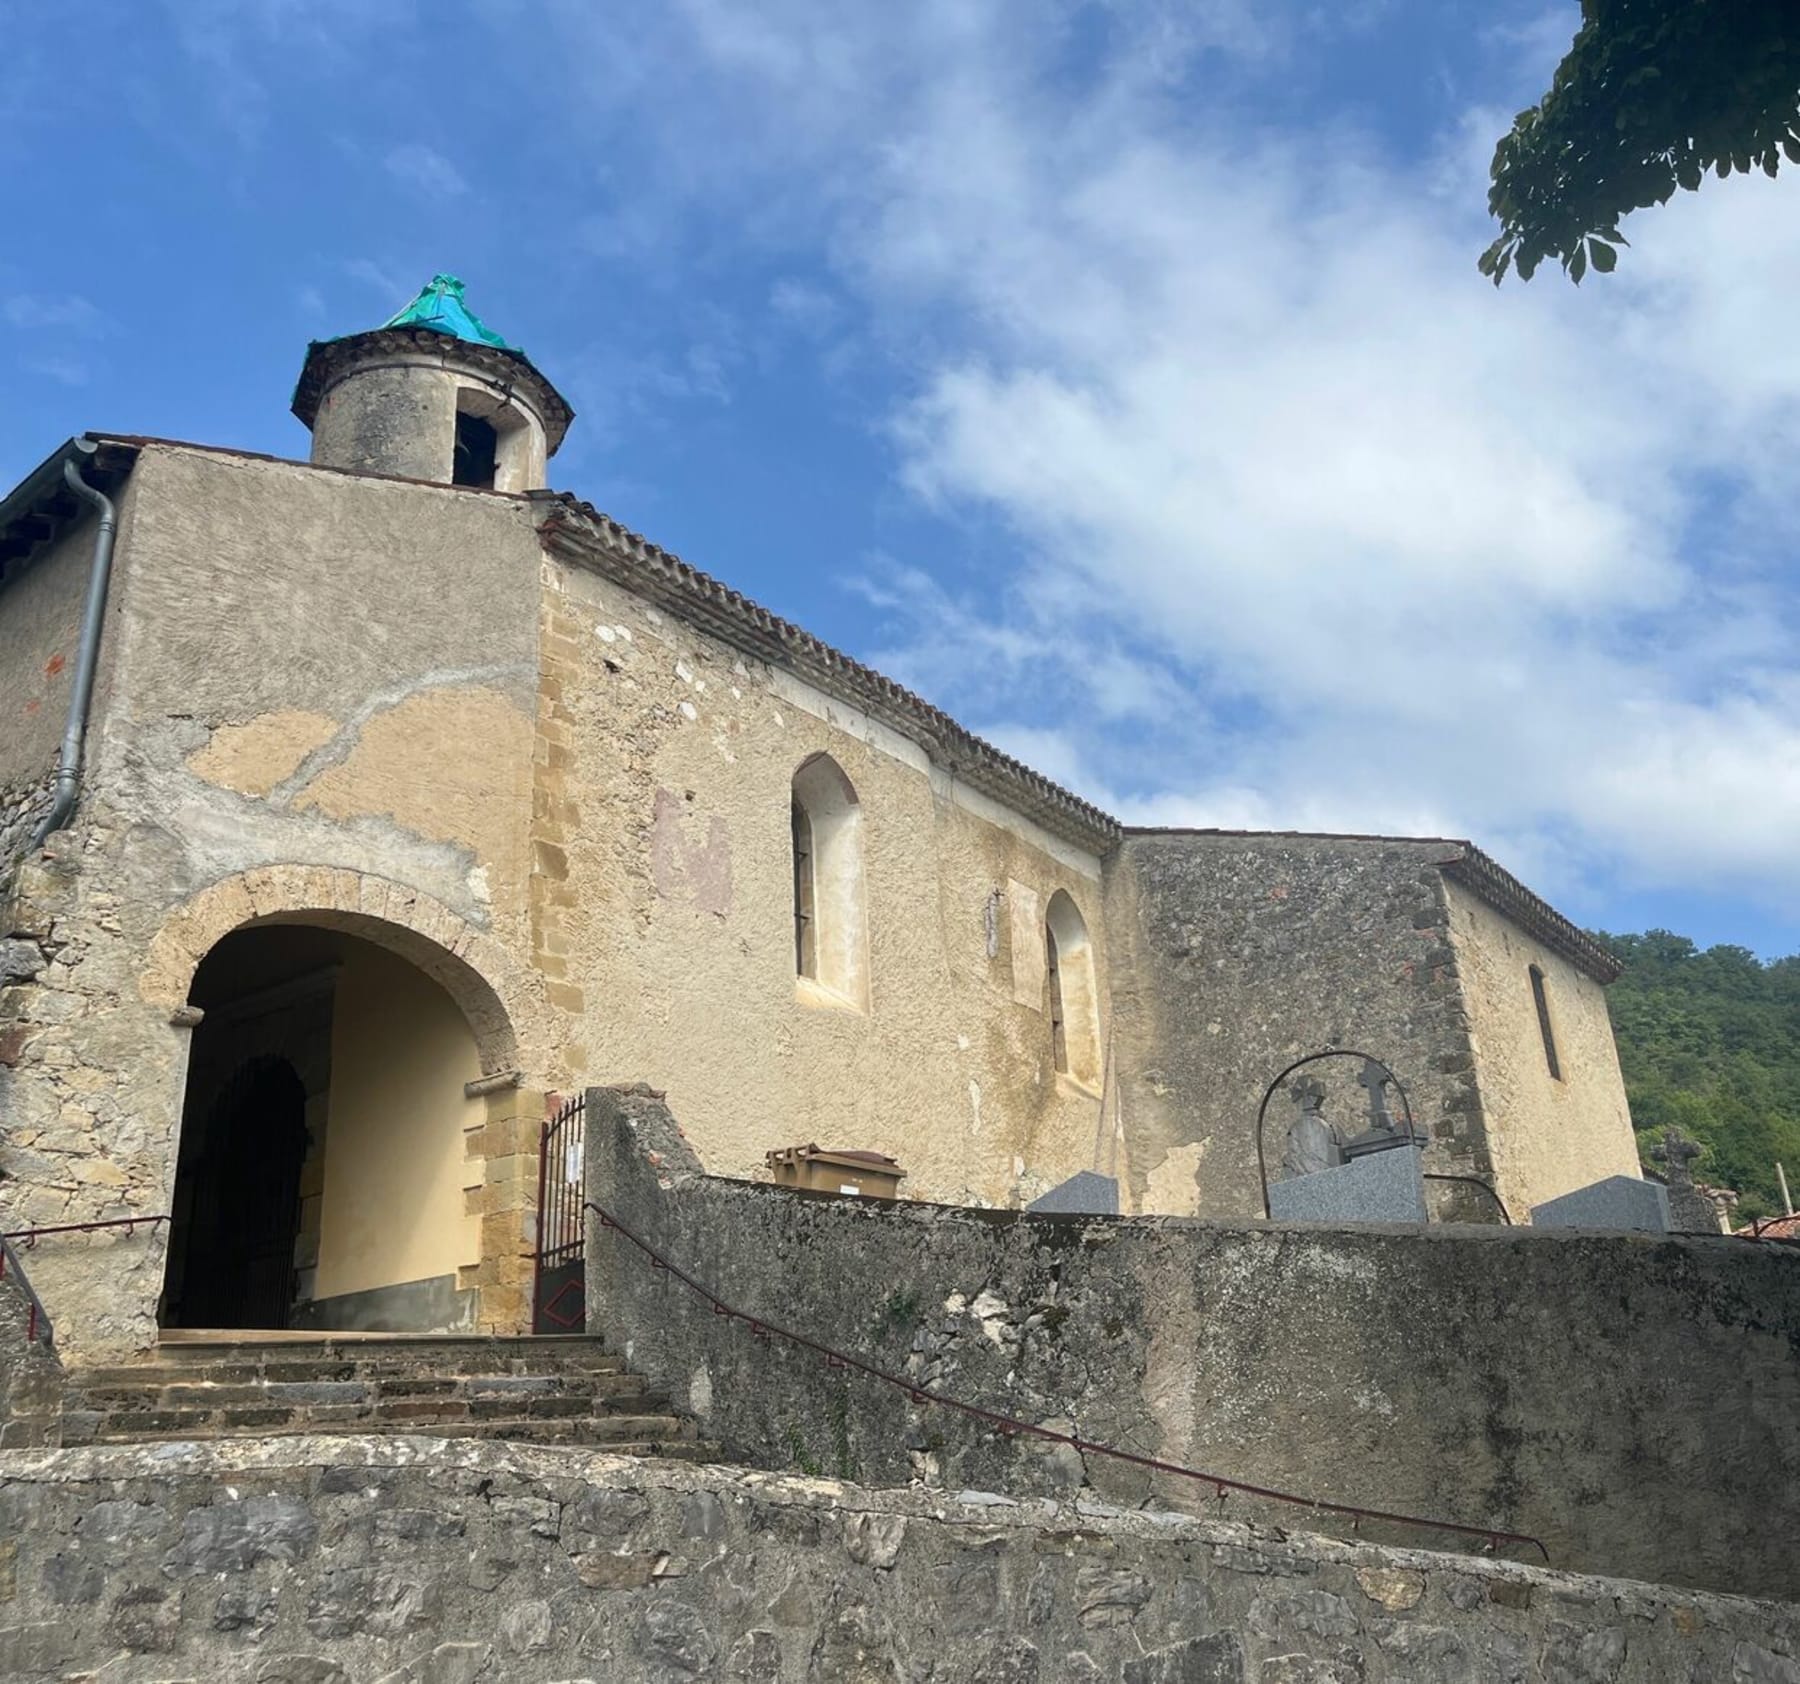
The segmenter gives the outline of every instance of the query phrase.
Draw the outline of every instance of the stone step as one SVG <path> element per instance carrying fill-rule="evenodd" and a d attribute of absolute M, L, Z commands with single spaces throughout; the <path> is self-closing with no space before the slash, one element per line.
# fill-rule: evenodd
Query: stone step
<path fill-rule="evenodd" d="M 266 1379 L 297 1382 L 369 1379 L 510 1377 L 523 1378 L 625 1373 L 623 1359 L 606 1354 L 511 1360 L 482 1360 L 479 1353 L 466 1353 L 457 1362 L 384 1357 L 359 1360 L 344 1358 L 300 1360 L 227 1360 L 204 1364 L 151 1361 L 77 1369 L 72 1378 L 89 1386 L 135 1386 L 147 1383 L 243 1383 Z"/>
<path fill-rule="evenodd" d="M 669 1411 L 670 1397 L 590 1336 L 343 1339 L 324 1337 L 268 1341 L 221 1338 L 167 1342 L 141 1361 L 74 1371 L 60 1423 L 62 1443 L 192 1442 L 232 1437 L 370 1433 L 492 1438 L 601 1447 L 637 1454 L 665 1453 L 661 1447 L 694 1446 L 693 1430 Z"/>
<path fill-rule="evenodd" d="M 104 1406 L 92 1395 L 74 1399 L 65 1415 L 76 1413 L 96 1419 L 100 1432 L 240 1430 L 284 1426 L 341 1430 L 358 1423 L 414 1422 L 435 1423 L 508 1419 L 605 1419 L 622 1415 L 643 1415 L 667 1410 L 668 1396 L 641 1381 L 606 1395 L 518 1394 L 466 1397 L 310 1397 L 296 1401 L 247 1389 L 248 1395 L 240 1397 L 132 1397 Z"/>
<path fill-rule="evenodd" d="M 623 1416 L 604 1423 L 589 1423 L 577 1420 L 542 1420 L 453 1423 L 422 1430 L 430 1436 L 450 1438 L 524 1438 L 531 1442 L 579 1445 L 615 1450 L 624 1445 L 655 1445 L 663 1448 L 635 1452 L 671 1456 L 681 1447 L 695 1447 L 688 1428 L 676 1416 Z M 592 1424 L 606 1429 L 598 1436 L 584 1430 Z"/>
<path fill-rule="evenodd" d="M 408 1361 L 430 1360 L 470 1352 L 479 1352 L 484 1362 L 543 1356 L 557 1357 L 605 1350 L 604 1341 L 599 1335 L 450 1335 L 359 1335 L 325 1334 L 275 1338 L 235 1337 L 223 1334 L 215 1337 L 163 1339 L 144 1360 L 185 1364 L 215 1360 L 306 1360 L 404 1357 Z"/>
<path fill-rule="evenodd" d="M 623 1371 L 623 1361 L 595 1340 L 548 1340 L 530 1342 L 477 1340 L 413 1345 L 393 1343 L 311 1347 L 290 1345 L 219 1347 L 162 1346 L 145 1360 L 94 1371 L 107 1376 L 171 1371 L 222 1378 L 278 1377 L 296 1379 L 348 1378 L 356 1374 L 470 1374 L 519 1375 Z"/>
<path fill-rule="evenodd" d="M 318 1404 L 371 1403 L 406 1400 L 467 1400 L 557 1398 L 589 1401 L 642 1393 L 647 1385 L 642 1377 L 619 1372 L 550 1375 L 366 1376 L 344 1379 L 218 1379 L 191 1377 L 186 1372 L 147 1370 L 129 1378 L 116 1369 L 105 1373 L 106 1384 L 95 1384 L 92 1377 L 78 1377 L 73 1388 L 81 1406 L 104 1411 L 242 1405 L 302 1407 Z"/>
<path fill-rule="evenodd" d="M 600 1418 L 509 1418 L 431 1423 L 398 1419 L 379 1419 L 337 1424 L 334 1430 L 360 1434 L 470 1437 L 585 1446 L 632 1454 L 670 1454 L 698 1448 L 682 1422 L 672 1415 L 637 1414 Z M 223 1423 L 182 1421 L 159 1418 L 153 1423 L 141 1420 L 124 1427 L 104 1422 L 88 1442 L 95 1444 L 209 1442 L 228 1437 L 308 1435 L 321 1430 L 317 1423 L 296 1421 Z"/>

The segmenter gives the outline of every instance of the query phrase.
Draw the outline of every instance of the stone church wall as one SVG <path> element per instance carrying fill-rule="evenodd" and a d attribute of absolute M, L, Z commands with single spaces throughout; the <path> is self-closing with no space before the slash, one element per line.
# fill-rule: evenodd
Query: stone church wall
<path fill-rule="evenodd" d="M 654 1095 L 593 1092 L 588 1101 L 590 1196 L 618 1222 L 740 1310 L 956 1398 L 1101 1444 L 1314 1498 L 1537 1535 L 1556 1567 L 1777 1596 L 1800 1582 L 1800 1256 L 1782 1244 L 1486 1228 L 1330 1229 L 1133 1218 L 1043 1217 L 806 1194 L 703 1176 Z M 722 1317 L 610 1228 L 589 1227 L 590 1320 L 687 1408 L 734 1459 L 886 1484 L 919 1477 L 942 1487 L 1072 1495 L 1083 1479 L 1109 1500 L 1218 1509 L 1210 1487 L 996 1431 Z M 1233 1494 L 1224 1511 L 1291 1526 L 1305 1513 Z M 1444 1536 L 1362 1522 L 1363 1534 L 1452 1548 Z"/>
<path fill-rule="evenodd" d="M 1102 1094 L 1056 1074 L 1046 1002 L 1044 917 L 1053 893 L 1067 892 L 1090 928 L 1106 991 L 1100 862 L 958 783 L 900 735 L 575 565 L 556 563 L 551 573 L 537 787 L 540 834 L 534 956 L 573 1022 L 569 1065 L 604 1081 L 646 1080 L 669 1091 L 703 1160 L 722 1174 L 761 1173 L 765 1150 L 807 1142 L 887 1152 L 907 1167 L 909 1194 L 994 1203 L 1034 1196 L 1096 1159 Z M 795 983 L 789 786 L 804 761 L 822 751 L 846 774 L 860 804 L 866 905 L 868 1008 L 859 1010 Z"/>
<path fill-rule="evenodd" d="M 1291 1061 L 1329 1046 L 1360 1049 L 1384 1060 L 1408 1088 L 1416 1122 L 1430 1137 L 1425 1169 L 1489 1179 L 1493 1164 L 1476 1076 L 1463 985 L 1438 863 L 1449 851 L 1444 843 L 1231 833 L 1128 832 L 1109 870 L 1109 921 L 1115 975 L 1129 979 L 1115 1002 L 1121 1160 L 1135 1209 L 1213 1217 L 1261 1217 L 1254 1125 L 1263 1090 Z M 1351 1061 L 1335 1060 L 1310 1071 L 1327 1085 L 1325 1115 L 1351 1135 L 1365 1127 L 1366 1098 Z M 1271 1170 L 1278 1170 L 1293 1104 L 1280 1093 L 1270 1104 L 1266 1140 Z M 1491 1202 L 1437 1196 L 1439 1215 L 1491 1221 Z"/>
<path fill-rule="evenodd" d="M 59 1442 L 65 1375 L 53 1341 L 54 1330 L 43 1325 L 41 1310 L 34 1316 L 33 1294 L 16 1252 L 8 1256 L 0 1273 L 0 1450 Z"/>
<path fill-rule="evenodd" d="M 128 480 L 81 810 L 22 873 L 13 933 L 40 961 L 29 981 L 0 995 L 1 1219 L 13 1227 L 169 1211 L 190 1029 L 173 1020 L 201 957 L 235 925 L 313 908 L 324 921 L 384 939 L 418 963 L 477 969 L 513 998 L 507 1057 L 533 1077 L 552 1072 L 554 1037 L 528 987 L 509 980 L 507 954 L 526 944 L 532 728 L 537 696 L 538 548 L 528 512 L 519 500 L 402 484 L 197 450 L 145 447 Z M 95 1355 L 147 1346 L 162 1275 L 162 1233 L 142 1228 L 134 1236 L 46 1241 L 33 1274 L 70 1350 Z M 501 1248 L 515 1258 L 526 1246 L 522 1214 Z"/>
<path fill-rule="evenodd" d="M 1451 934 L 1471 1024 L 1475 1065 L 1498 1189 L 1518 1220 L 1535 1205 L 1608 1176 L 1638 1176 L 1640 1168 L 1604 987 L 1561 956 L 1545 947 L 1459 884 L 1446 882 Z M 1550 1073 L 1529 975 L 1532 965 L 1543 975 L 1559 1074 Z"/>
<path fill-rule="evenodd" d="M 1102 1095 L 1053 1070 L 1042 921 L 1052 894 L 1065 891 L 1087 921 L 1106 999 L 1100 863 L 959 783 L 910 742 L 542 550 L 536 500 L 345 473 L 181 446 L 144 445 L 127 482 L 85 788 L 77 818 L 23 872 L 0 1020 L 0 1213 L 14 1227 L 169 1211 L 191 1025 L 182 1014 L 195 968 L 223 934 L 258 918 L 316 922 L 384 944 L 446 985 L 475 1020 L 484 1077 L 519 1072 L 509 1111 L 469 1138 L 468 1214 L 480 1221 L 482 1324 L 520 1325 L 535 1185 L 536 1124 L 547 1096 L 592 1080 L 654 1080 L 676 1091 L 707 1161 L 742 1173 L 769 1148 L 808 1141 L 889 1151 L 911 1171 L 910 1190 L 995 1203 L 1033 1195 L 1095 1160 Z M 789 782 L 804 759 L 822 750 L 836 758 L 861 800 L 867 893 L 868 1010 L 807 998 L 794 979 Z M 164 1262 L 160 1231 L 59 1243 L 40 1253 L 40 1285 L 73 1350 L 90 1357 L 147 1346 Z M 80 531 L 18 585 L 45 598 L 30 614 L 0 614 L 0 632 L 18 643 L 5 677 L 19 706 L 76 593 Z"/>
<path fill-rule="evenodd" d="M 985 1495 L 871 1491 L 841 1483 L 466 1441 L 302 1439 L 0 1454 L 0 1673 L 13 1684 L 57 1684 L 72 1677 L 247 1680 L 260 1684 L 498 1684 L 505 1679 L 669 1684 L 688 1679 L 863 1684 L 1519 1684 L 1656 1684 L 1673 1679 L 1788 1684 L 1800 1680 L 1800 1609 L 1550 1572 L 1500 1562 L 1345 1544 L 1209 1521 L 1053 1503 L 1010 1504 Z"/>
<path fill-rule="evenodd" d="M 61 737 L 65 728 L 96 525 L 88 519 L 51 544 L 0 592 L 0 896 L 11 870 L 49 806 Z"/>

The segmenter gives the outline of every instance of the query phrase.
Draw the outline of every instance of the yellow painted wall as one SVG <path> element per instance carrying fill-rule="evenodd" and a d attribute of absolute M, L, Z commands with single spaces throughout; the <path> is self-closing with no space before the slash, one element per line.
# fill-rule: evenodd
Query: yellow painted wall
<path fill-rule="evenodd" d="M 1523 1222 L 1530 1207 L 1608 1176 L 1641 1173 L 1603 987 L 1462 887 L 1447 880 L 1451 935 L 1467 997 L 1478 1082 L 1498 1190 L 1516 1222 Z M 1550 1076 L 1528 972 L 1533 964 L 1543 971 L 1562 1079 Z"/>
<path fill-rule="evenodd" d="M 479 1219 L 464 1214 L 464 1129 L 483 1122 L 483 1104 L 464 1098 L 463 1085 L 480 1074 L 474 1039 L 461 1013 L 445 992 L 407 961 L 366 943 L 346 939 L 334 1002 L 331 1087 L 324 1162 L 324 1191 L 315 1297 L 322 1298 L 454 1273 L 460 1265 L 478 1261 Z"/>
<path fill-rule="evenodd" d="M 600 1082 L 644 1080 L 663 1090 L 709 1170 L 761 1176 L 767 1149 L 808 1142 L 889 1153 L 909 1171 L 903 1194 L 959 1202 L 1028 1200 L 1078 1170 L 1094 1168 L 1101 1096 L 1056 1076 L 1047 1006 L 1043 911 L 1060 888 L 1082 913 L 1103 967 L 1101 862 L 960 783 L 899 734 L 582 570 L 552 568 L 537 774 L 533 957 L 571 1028 L 564 1052 L 573 1073 Z M 790 804 L 795 770 L 827 752 L 853 785 L 859 805 L 867 943 L 866 1007 L 795 985 Z"/>

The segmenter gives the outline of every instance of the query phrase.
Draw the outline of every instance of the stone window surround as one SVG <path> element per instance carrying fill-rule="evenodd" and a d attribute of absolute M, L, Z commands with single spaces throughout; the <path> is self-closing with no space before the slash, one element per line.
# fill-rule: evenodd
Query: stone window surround
<path fill-rule="evenodd" d="M 1102 1063 L 1098 992 L 1091 941 L 1084 917 L 1066 890 L 1056 889 L 1047 904 L 1043 923 L 1057 1074 L 1089 1094 L 1101 1091 Z"/>
<path fill-rule="evenodd" d="M 542 433 L 542 425 L 510 394 L 486 382 L 477 381 L 458 374 L 455 378 L 455 413 L 485 420 L 496 433 L 495 475 L 490 490 L 515 493 L 533 490 L 534 467 L 533 428 Z"/>
<path fill-rule="evenodd" d="M 804 832 L 810 839 L 811 895 L 804 896 L 798 865 L 796 871 L 796 924 L 803 914 L 811 920 L 810 941 L 796 944 L 796 997 L 803 1003 L 865 1012 L 870 1008 L 866 896 L 863 872 L 862 809 L 853 784 L 829 753 L 810 755 L 795 772 L 791 785 L 792 801 L 806 822 L 794 824 L 797 840 Z"/>

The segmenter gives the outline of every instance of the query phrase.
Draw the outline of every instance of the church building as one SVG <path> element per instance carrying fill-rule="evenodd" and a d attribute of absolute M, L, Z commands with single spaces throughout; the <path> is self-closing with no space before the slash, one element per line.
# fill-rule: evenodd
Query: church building
<path fill-rule="evenodd" d="M 1330 1047 L 1378 1059 L 1399 1088 L 1366 1094 L 1351 1060 L 1323 1065 L 1315 1112 L 1353 1135 L 1373 1103 L 1408 1112 L 1424 1137 L 1434 1221 L 1491 1222 L 1638 1164 L 1603 991 L 1616 967 L 1602 948 L 1468 840 L 1134 829 L 984 742 L 934 706 L 547 482 L 573 412 L 544 371 L 482 323 L 443 275 L 384 326 L 309 346 L 292 407 L 312 436 L 308 461 L 98 430 L 62 443 L 0 503 L 0 1229 L 147 1221 L 43 1239 L 30 1270 L 67 1352 L 136 1353 L 177 1328 L 528 1331 L 541 1199 L 574 1172 L 539 1153 L 546 1116 L 587 1085 L 642 1082 L 662 1092 L 713 1174 L 766 1178 L 766 1153 L 809 1142 L 897 1159 L 903 1197 L 997 1207 L 1025 1206 L 1082 1171 L 1115 1179 L 1122 1211 L 1261 1221 L 1295 1103 L 1278 1093 L 1258 1134 L 1259 1107 L 1283 1068 Z"/>

